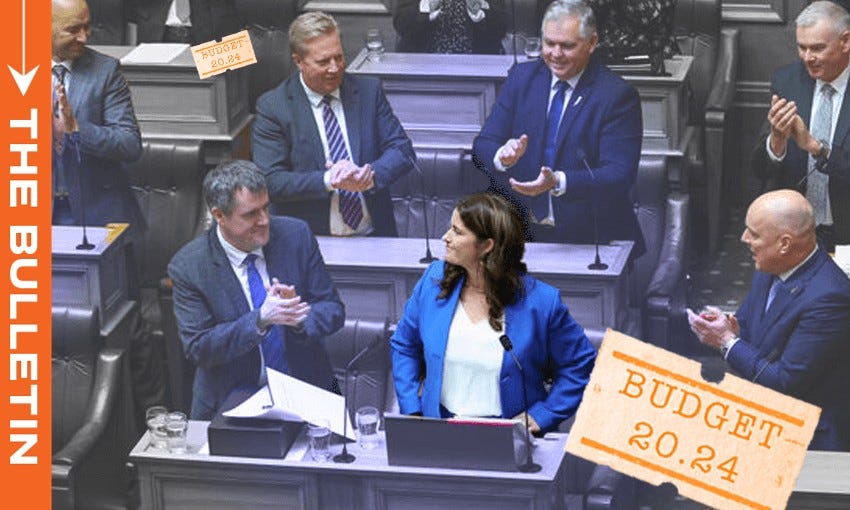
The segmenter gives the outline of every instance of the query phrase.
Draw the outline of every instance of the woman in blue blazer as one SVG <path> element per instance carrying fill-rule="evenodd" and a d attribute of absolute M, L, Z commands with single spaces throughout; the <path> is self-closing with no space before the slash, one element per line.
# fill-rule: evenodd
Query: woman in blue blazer
<path fill-rule="evenodd" d="M 391 341 L 394 380 L 401 412 L 433 417 L 476 416 L 521 417 L 524 410 L 520 371 L 500 342 L 501 335 L 507 335 L 524 370 L 528 393 L 531 432 L 546 432 L 556 429 L 560 422 L 574 414 L 580 402 L 596 357 L 595 350 L 562 301 L 558 290 L 529 276 L 522 260 L 524 252 L 523 222 L 517 209 L 500 195 L 481 193 L 462 198 L 453 212 L 450 228 L 443 237 L 446 247 L 445 260 L 432 263 L 414 289 Z M 553 381 L 548 393 L 543 383 Z"/>

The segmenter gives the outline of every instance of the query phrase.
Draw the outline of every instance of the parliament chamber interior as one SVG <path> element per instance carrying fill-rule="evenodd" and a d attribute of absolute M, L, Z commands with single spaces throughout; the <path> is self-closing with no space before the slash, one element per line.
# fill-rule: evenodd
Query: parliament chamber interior
<path fill-rule="evenodd" d="M 87 0 L 91 31 L 85 46 L 121 62 L 141 138 L 141 156 L 121 165 L 145 229 L 110 220 L 86 225 L 95 249 L 83 256 L 75 249 L 81 229 L 77 224 L 53 226 L 53 508 L 92 509 L 286 508 L 290 509 L 549 508 L 697 509 L 711 507 L 562 451 L 572 419 L 562 422 L 549 441 L 536 438 L 535 457 L 543 471 L 526 473 L 430 466 L 387 465 L 387 455 L 349 442 L 356 459 L 351 464 L 311 461 L 306 428 L 288 432 L 267 423 L 254 426 L 250 440 L 266 445 L 294 433 L 276 454 L 217 456 L 211 435 L 218 422 L 191 418 L 196 369 L 181 332 L 184 295 L 168 269 L 176 253 L 214 224 L 204 198 L 204 176 L 228 160 L 253 160 L 264 172 L 252 134 L 265 114 L 257 100 L 310 62 L 294 62 L 288 28 L 303 13 L 325 12 L 337 21 L 347 77 L 377 79 L 414 152 L 405 173 L 384 183 L 375 164 L 375 185 L 385 188 L 392 207 L 386 216 L 372 212 L 371 224 L 394 223 L 396 236 L 339 236 L 317 232 L 315 242 L 344 309 L 344 322 L 322 341 L 333 374 L 335 394 L 343 394 L 352 426 L 355 410 L 369 405 L 392 417 L 403 412 L 395 387 L 390 341 L 427 266 L 422 256 L 448 257 L 444 240 L 459 199 L 493 188 L 494 179 L 477 159 L 472 146 L 500 101 L 513 68 L 540 58 L 541 21 L 549 2 L 537 0 L 441 0 L 472 20 L 472 39 L 436 37 L 425 42 L 402 12 L 424 23 L 438 19 L 439 0 L 222 0 L 162 1 L 160 8 L 126 0 Z M 603 235 L 603 242 L 527 242 L 524 259 L 529 275 L 555 288 L 596 350 L 609 328 L 702 364 L 704 370 L 723 373 L 726 353 L 700 342 L 689 324 L 688 311 L 712 307 L 733 315 L 746 300 L 756 270 L 751 249 L 742 241 L 749 204 L 773 186 L 754 171 L 752 155 L 766 127 L 775 68 L 799 60 L 793 25 L 807 0 L 658 0 L 611 2 L 590 0 L 599 30 L 597 57 L 639 94 L 642 128 L 638 168 L 625 195 L 643 242 Z M 809 451 L 787 508 L 847 508 L 850 504 L 850 452 Z M 246 30 L 257 62 L 201 79 L 190 48 Z M 145 411 L 154 405 L 190 417 L 182 454 L 155 447 Z M 180 2 L 191 6 L 191 24 L 150 31 L 154 16 L 179 17 Z M 465 52 L 428 50 L 432 44 L 467 45 Z M 310 140 L 288 139 L 293 154 Z M 486 54 L 469 49 L 493 39 Z M 336 434 L 330 449 L 338 454 L 343 441 Z M 479 35 L 483 23 L 499 33 Z M 601 198 L 602 213 L 617 206 Z M 346 106 L 346 124 L 356 123 Z"/>

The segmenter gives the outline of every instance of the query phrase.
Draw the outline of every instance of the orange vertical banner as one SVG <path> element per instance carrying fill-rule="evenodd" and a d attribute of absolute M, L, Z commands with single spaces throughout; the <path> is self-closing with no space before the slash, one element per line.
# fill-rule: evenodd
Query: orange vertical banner
<path fill-rule="evenodd" d="M 0 181 L 0 275 L 3 283 L 0 311 L 3 334 L 0 343 L 0 423 L 0 479 L 5 490 L 2 504 L 4 508 L 49 509 L 51 504 L 51 324 L 51 244 L 50 213 L 52 201 L 50 155 L 51 125 L 51 30 L 51 3 L 47 0 L 7 0 L 4 4 L 3 28 L 0 32 L 4 57 L 0 82 L 0 151 L 4 176 Z"/>

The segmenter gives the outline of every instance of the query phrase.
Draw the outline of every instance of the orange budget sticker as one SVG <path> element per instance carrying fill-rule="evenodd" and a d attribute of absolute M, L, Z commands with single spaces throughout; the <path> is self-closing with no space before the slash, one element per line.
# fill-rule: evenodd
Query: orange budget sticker
<path fill-rule="evenodd" d="M 705 382 L 698 363 L 608 329 L 567 442 L 566 451 L 655 485 L 667 482 L 674 484 L 682 495 L 716 508 L 733 509 L 784 509 L 802 465 L 820 414 L 820 408 L 729 374 L 719 383 Z"/>
<path fill-rule="evenodd" d="M 243 67 L 257 62 L 251 40 L 247 30 L 222 38 L 221 42 L 211 41 L 191 47 L 192 53 L 199 76 L 202 79 L 223 73 L 227 70 Z"/>

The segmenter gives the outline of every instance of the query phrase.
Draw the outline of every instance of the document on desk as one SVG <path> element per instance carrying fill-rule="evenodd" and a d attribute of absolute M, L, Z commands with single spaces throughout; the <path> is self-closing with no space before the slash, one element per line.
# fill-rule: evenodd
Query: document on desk
<path fill-rule="evenodd" d="M 223 413 L 226 417 L 245 418 L 256 418 L 289 421 L 303 421 L 314 423 L 328 422 L 333 433 L 355 441 L 354 429 L 351 424 L 348 413 L 344 413 L 345 399 L 341 396 L 269 368 L 267 372 L 268 376 L 268 386 L 262 388 L 240 405 Z M 343 417 L 349 422 L 345 425 Z M 271 405 L 272 396 L 275 404 Z"/>

